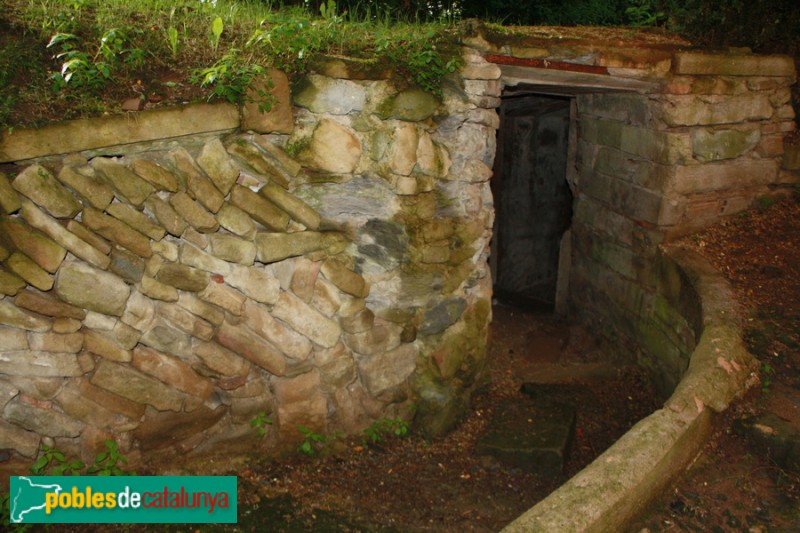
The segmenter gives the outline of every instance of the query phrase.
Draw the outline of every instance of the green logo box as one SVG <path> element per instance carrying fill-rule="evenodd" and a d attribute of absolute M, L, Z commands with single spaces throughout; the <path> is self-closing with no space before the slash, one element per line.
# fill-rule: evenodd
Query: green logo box
<path fill-rule="evenodd" d="M 9 512 L 11 523 L 237 523 L 237 476 L 15 476 L 10 478 Z"/>

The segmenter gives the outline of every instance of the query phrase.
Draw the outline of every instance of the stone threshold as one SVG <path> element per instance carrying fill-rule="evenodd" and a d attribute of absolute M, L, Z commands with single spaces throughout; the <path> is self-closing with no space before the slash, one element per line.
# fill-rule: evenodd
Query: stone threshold
<path fill-rule="evenodd" d="M 636 517 L 647 510 L 648 506 L 688 468 L 709 440 L 715 419 L 756 382 L 757 362 L 745 347 L 734 308 L 732 291 L 722 276 L 700 255 L 684 248 L 674 247 L 665 250 L 666 260 L 674 262 L 687 276 L 702 303 L 704 328 L 683 378 L 663 407 L 638 423 L 610 448 L 588 466 L 543 500 L 502 529 L 503 533 L 621 531 Z"/>

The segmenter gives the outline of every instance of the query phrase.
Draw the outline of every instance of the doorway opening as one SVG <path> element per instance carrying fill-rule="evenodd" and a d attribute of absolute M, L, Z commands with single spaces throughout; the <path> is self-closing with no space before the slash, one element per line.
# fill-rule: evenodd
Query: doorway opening
<path fill-rule="evenodd" d="M 500 302 L 536 311 L 550 312 L 559 308 L 566 296 L 564 285 L 568 278 L 568 239 L 562 238 L 571 226 L 573 197 L 568 181 L 568 165 L 574 149 L 571 124 L 574 113 L 574 98 L 567 95 L 536 94 L 524 91 L 506 91 L 502 99 L 492 190 L 495 201 L 496 217 L 492 246 L 491 262 L 495 298 Z"/>

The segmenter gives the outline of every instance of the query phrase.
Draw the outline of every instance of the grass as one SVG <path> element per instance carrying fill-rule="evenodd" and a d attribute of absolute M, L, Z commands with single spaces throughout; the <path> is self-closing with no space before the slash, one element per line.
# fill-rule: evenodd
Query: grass
<path fill-rule="evenodd" d="M 154 101 L 175 97 L 179 100 L 212 99 L 242 102 L 256 78 L 271 66 L 295 76 L 305 73 L 314 59 L 322 55 L 343 55 L 386 62 L 401 84 L 416 85 L 432 93 L 440 95 L 442 78 L 459 67 L 457 34 L 450 18 L 437 21 L 398 21 L 369 2 L 356 13 L 340 12 L 332 0 L 315 13 L 299 7 L 284 7 L 268 0 L 187 0 L 179 3 L 172 0 L 0 0 L 0 127 L 35 125 L 51 120 L 118 112 L 123 101 L 133 96 Z"/>

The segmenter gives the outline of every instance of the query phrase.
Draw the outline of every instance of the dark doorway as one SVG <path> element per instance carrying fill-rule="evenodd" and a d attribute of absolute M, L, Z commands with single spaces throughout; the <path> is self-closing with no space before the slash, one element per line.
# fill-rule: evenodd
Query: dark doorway
<path fill-rule="evenodd" d="M 499 301 L 538 310 L 552 310 L 555 306 L 561 238 L 571 223 L 573 198 L 567 180 L 567 168 L 569 145 L 571 97 L 524 94 L 504 96 L 500 111 L 500 127 L 492 187 L 497 215 L 495 225 L 493 253 L 494 294 Z"/>

